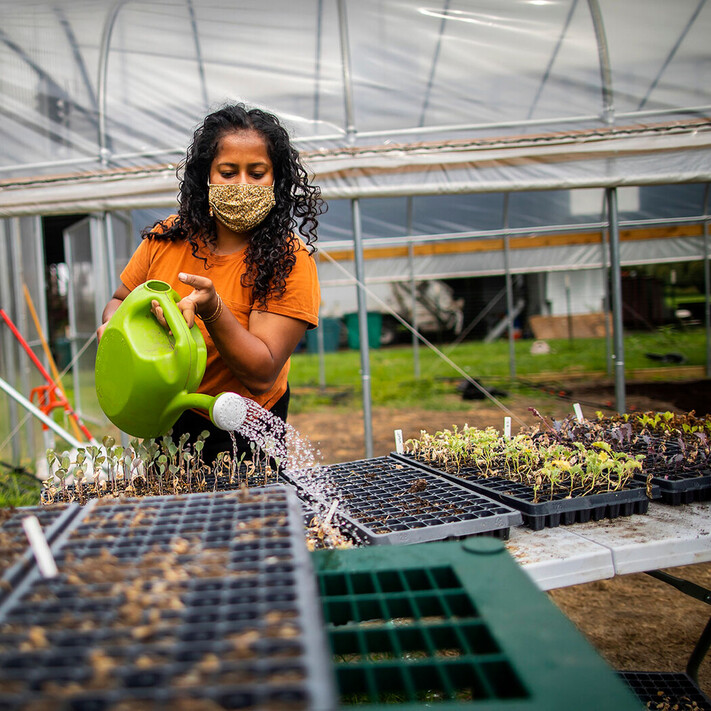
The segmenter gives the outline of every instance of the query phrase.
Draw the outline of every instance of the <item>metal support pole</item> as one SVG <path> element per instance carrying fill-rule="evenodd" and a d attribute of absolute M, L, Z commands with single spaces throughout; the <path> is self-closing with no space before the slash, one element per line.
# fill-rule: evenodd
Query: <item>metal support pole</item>
<path fill-rule="evenodd" d="M 413 328 L 412 339 L 413 357 L 414 375 L 415 379 L 419 379 L 421 375 L 419 352 L 418 324 L 417 305 L 417 299 L 415 273 L 414 245 L 411 240 L 408 243 L 408 262 L 410 277 L 410 288 L 412 319 L 411 324 Z M 413 196 L 407 197 L 406 228 L 406 232 L 408 236 L 412 236 L 413 224 Z"/>
<path fill-rule="evenodd" d="M 322 54 L 323 14 L 323 0 L 318 0 L 317 11 L 316 49 L 314 73 L 314 131 L 318 133 L 318 126 L 320 118 L 320 88 L 321 76 Z"/>
<path fill-rule="evenodd" d="M 515 349 L 513 319 L 514 308 L 512 280 L 510 270 L 509 236 L 506 231 L 503 237 L 504 245 L 503 255 L 504 263 L 507 304 L 508 328 L 509 361 L 510 373 L 510 379 L 516 380 L 516 370 Z M 508 227 L 509 199 L 509 194 L 505 193 L 504 197 L 503 214 L 503 224 L 505 231 Z"/>
<path fill-rule="evenodd" d="M 421 374 L 419 344 L 418 332 L 419 332 L 418 322 L 417 295 L 414 264 L 414 246 L 412 242 L 408 242 L 408 257 L 410 276 L 410 290 L 412 317 L 412 324 L 413 329 L 412 338 L 414 377 L 419 380 Z"/>
<path fill-rule="evenodd" d="M 348 26 L 345 0 L 338 0 L 337 8 L 338 12 L 339 31 L 343 78 L 344 88 L 344 96 L 346 127 L 346 133 L 352 142 L 355 138 L 356 128 L 355 128 L 353 96 L 352 89 L 352 77 L 349 44 Z"/>
<path fill-rule="evenodd" d="M 102 165 L 107 165 L 111 150 L 111 141 L 107 131 L 106 118 L 107 102 L 108 58 L 112 34 L 117 15 L 126 0 L 117 0 L 110 9 L 105 22 L 100 46 L 98 76 L 98 98 L 99 115 L 98 128 L 99 156 Z"/>
<path fill-rule="evenodd" d="M 67 334 L 70 344 L 71 360 L 73 364 L 72 371 L 72 380 L 74 392 L 74 407 L 76 412 L 81 412 L 81 403 L 79 369 L 79 363 L 77 359 L 78 350 L 77 345 L 78 336 L 77 327 L 77 307 L 74 289 L 71 285 L 67 292 L 68 328 Z M 73 242 L 65 232 L 64 239 L 64 249 L 65 261 L 68 267 L 70 276 L 74 274 L 74 257 Z"/>
<path fill-rule="evenodd" d="M 711 302 L 710 298 L 711 284 L 711 270 L 709 262 L 709 222 L 707 218 L 709 203 L 709 183 L 705 185 L 703 212 L 704 216 L 703 231 L 704 257 L 704 284 L 705 302 L 704 300 L 706 343 L 706 378 L 711 377 Z"/>
<path fill-rule="evenodd" d="M 206 112 L 209 108 L 209 102 L 207 88 L 207 83 L 203 56 L 201 48 L 200 37 L 198 29 L 194 6 L 192 0 L 187 0 L 187 4 L 189 13 L 191 27 L 195 49 L 196 60 L 200 82 L 203 105 Z"/>
<path fill-rule="evenodd" d="M 13 218 L 10 224 L 11 228 L 10 233 L 12 258 L 13 262 L 15 317 L 15 321 L 23 331 L 27 332 L 27 318 L 22 285 L 25 281 L 25 267 L 22 256 L 23 244 L 20 218 Z M 31 389 L 30 364 L 28 360 L 21 357 L 18 350 L 18 357 L 18 384 L 22 392 L 30 393 Z M 29 421 L 24 428 L 24 434 L 26 451 L 32 453 L 35 448 L 35 432 L 34 423 Z"/>
<path fill-rule="evenodd" d="M 324 392 L 326 388 L 325 365 L 325 354 L 324 333 L 325 325 L 322 318 L 320 318 L 320 323 L 316 330 L 316 334 L 319 366 L 319 388 L 321 392 Z"/>
<path fill-rule="evenodd" d="M 12 295 L 11 284 L 12 278 L 12 261 L 11 257 L 13 249 L 11 241 L 10 226 L 10 220 L 0 220 L 0 261 L 0 298 L 3 304 L 12 305 Z M 5 377 L 12 383 L 17 382 L 17 371 L 16 344 L 9 338 L 2 338 L 3 356 L 5 368 Z M 19 421 L 19 413 L 16 401 L 11 398 L 8 403 L 9 425 Z M 21 458 L 21 450 L 18 436 L 13 436 L 10 442 L 13 462 L 19 462 Z"/>
<path fill-rule="evenodd" d="M 118 276 L 116 273 L 116 253 L 115 240 L 113 226 L 113 218 L 110 212 L 103 212 L 103 224 L 106 250 L 105 248 L 107 274 L 108 294 L 112 296 L 118 285 Z M 104 302 L 108 302 L 108 297 Z"/>
<path fill-rule="evenodd" d="M 572 346 L 574 338 L 573 337 L 573 327 L 572 312 L 571 293 L 570 276 L 567 272 L 564 276 L 566 303 L 567 327 L 569 344 Z"/>
<path fill-rule="evenodd" d="M 622 311 L 622 294 L 620 260 L 620 246 L 616 188 L 606 188 L 610 233 L 610 249 L 612 300 L 613 314 L 614 364 L 616 408 L 619 413 L 624 413 L 626 408 L 625 397 L 624 348 L 624 341 Z"/>
<path fill-rule="evenodd" d="M 610 322 L 610 289 L 607 253 L 608 253 L 607 246 L 609 242 L 609 230 L 604 226 L 601 231 L 601 268 L 603 280 L 603 306 L 606 352 L 606 371 L 609 378 L 612 374 L 612 348 Z M 607 198 L 606 193 L 603 193 L 603 202 L 601 219 L 605 222 L 607 213 Z"/>
<path fill-rule="evenodd" d="M 362 399 L 363 403 L 365 458 L 373 458 L 373 439 L 371 385 L 366 297 L 365 286 L 365 274 L 363 250 L 361 219 L 359 200 L 356 198 L 351 201 L 354 236 L 354 248 L 357 289 L 358 315 L 361 362 Z"/>
<path fill-rule="evenodd" d="M 604 121 L 610 125 L 614 123 L 614 98 L 612 80 L 612 75 L 610 57 L 602 13 L 597 0 L 588 0 L 589 9 L 595 33 L 596 40 L 598 47 L 598 55 L 600 68 L 603 110 L 602 117 Z"/>

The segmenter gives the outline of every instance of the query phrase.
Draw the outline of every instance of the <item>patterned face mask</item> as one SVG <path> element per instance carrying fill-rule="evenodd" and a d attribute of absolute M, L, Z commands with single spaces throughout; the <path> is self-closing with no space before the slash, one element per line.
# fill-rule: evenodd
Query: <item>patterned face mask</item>
<path fill-rule="evenodd" d="M 241 183 L 239 184 L 208 184 L 209 191 L 208 198 L 210 209 L 210 214 L 215 216 L 219 221 L 231 230 L 240 233 L 248 231 L 260 224 L 266 217 L 275 204 L 274 189 L 272 185 L 264 185 Z"/>

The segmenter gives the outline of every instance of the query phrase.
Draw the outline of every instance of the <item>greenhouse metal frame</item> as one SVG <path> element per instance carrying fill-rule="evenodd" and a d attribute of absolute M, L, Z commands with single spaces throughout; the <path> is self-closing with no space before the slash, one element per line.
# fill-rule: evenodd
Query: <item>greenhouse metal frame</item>
<path fill-rule="evenodd" d="M 708 184 L 711 179 L 711 55 L 707 48 L 711 8 L 705 0 L 615 2 L 609 0 L 442 0 L 425 5 L 409 0 L 241 0 L 235 4 L 217 0 L 31 0 L 21 4 L 0 0 L 0 107 L 0 298 L 23 332 L 32 333 L 23 286 L 39 308 L 40 321 L 47 328 L 43 217 L 62 215 L 86 216 L 63 235 L 65 253 L 75 257 L 70 278 L 70 339 L 81 366 L 74 372 L 76 392 L 93 371 L 91 332 L 137 239 L 137 228 L 176 209 L 177 168 L 195 127 L 207 112 L 234 100 L 265 108 L 283 118 L 330 207 L 321 224 L 321 250 L 341 262 L 350 278 L 323 259 L 318 263 L 325 295 L 330 284 L 356 284 L 361 336 L 366 456 L 372 453 L 366 311 L 368 283 L 467 275 L 522 273 L 611 266 L 612 273 L 617 405 L 624 408 L 624 365 L 619 284 L 620 265 L 704 259 L 708 294 Z M 2 375 L 28 391 L 35 383 L 15 344 L 3 335 Z M 532 247 L 540 236 L 563 235 L 560 241 Z M 26 449 L 36 448 L 36 434 L 26 429 Z M 21 417 L 14 403 L 6 403 L 11 422 Z M 469 249 L 472 239 L 489 242 L 489 248 Z M 565 240 L 571 233 L 593 235 L 586 240 Z M 12 437 L 13 456 L 20 454 L 20 439 Z M 449 258 L 437 245 L 453 245 Z M 381 256 L 378 248 L 401 248 Z M 638 231 L 626 240 L 619 230 Z M 618 204 L 628 194 L 633 206 Z"/>

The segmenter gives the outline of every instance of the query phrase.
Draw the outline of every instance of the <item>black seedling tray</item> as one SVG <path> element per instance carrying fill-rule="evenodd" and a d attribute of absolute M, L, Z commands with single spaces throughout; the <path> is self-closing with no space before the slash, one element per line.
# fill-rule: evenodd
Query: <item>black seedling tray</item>
<path fill-rule="evenodd" d="M 28 545 L 28 541 L 22 525 L 22 519 L 32 515 L 36 516 L 48 541 L 54 540 L 69 522 L 78 509 L 77 505 L 58 504 L 60 505 L 46 506 L 23 507 L 3 510 L 4 518 L 0 524 L 0 545 L 2 549 L 2 560 L 0 560 L 0 600 L 17 584 L 33 565 L 34 557 Z"/>
<path fill-rule="evenodd" d="M 204 491 L 208 492 L 213 491 L 231 491 L 240 489 L 243 485 L 249 489 L 255 488 L 259 488 L 279 483 L 280 476 L 274 471 L 266 473 L 262 470 L 258 469 L 254 472 L 248 473 L 244 464 L 240 466 L 239 473 L 234 475 L 230 480 L 230 476 L 217 476 L 210 474 L 205 477 L 205 484 Z"/>
<path fill-rule="evenodd" d="M 628 489 L 622 491 L 594 494 L 583 497 L 565 498 L 562 494 L 553 500 L 534 503 L 533 488 L 501 477 L 491 476 L 483 479 L 475 468 L 462 467 L 458 475 L 454 475 L 419 461 L 411 455 L 390 454 L 394 459 L 412 464 L 422 471 L 427 472 L 489 497 L 521 512 L 524 524 L 534 530 L 579 522 L 585 522 L 636 514 L 643 514 L 647 512 L 649 503 L 645 484 L 634 480 L 628 484 Z M 658 491 L 654 486 L 652 494 L 658 495 Z"/>
<path fill-rule="evenodd" d="M 311 562 L 304 543 L 301 507 L 295 494 L 282 485 L 246 491 L 116 500 L 95 500 L 79 508 L 72 522 L 51 546 L 61 575 L 45 581 L 34 567 L 0 605 L 0 709 L 19 709 L 36 702 L 55 704 L 52 708 L 103 711 L 123 702 L 128 707 L 168 708 L 180 700 L 186 709 L 207 699 L 224 708 L 334 709 L 335 702 L 326 641 Z"/>
<path fill-rule="evenodd" d="M 696 702 L 694 709 L 700 711 L 711 711 L 711 701 L 686 673 L 660 672 L 620 671 L 619 675 L 630 687 L 644 704 L 652 702 L 651 708 L 656 709 L 658 703 L 669 702 L 668 709 L 676 708 L 680 711 L 686 711 L 692 707 L 691 702 Z"/>
<path fill-rule="evenodd" d="M 244 486 L 251 489 L 279 483 L 280 477 L 276 471 L 265 472 L 261 465 L 254 469 L 241 462 L 237 471 L 231 477 L 228 473 L 217 476 L 212 472 L 204 476 L 196 476 L 189 482 L 183 482 L 184 490 L 180 490 L 179 495 L 220 491 L 235 491 Z M 112 499 L 117 496 L 127 498 L 146 496 L 152 496 L 151 492 L 140 492 L 136 494 L 126 493 L 123 486 L 124 481 L 120 479 L 120 485 L 114 494 L 111 483 L 107 484 L 106 490 L 102 495 L 85 485 L 83 494 L 88 501 L 99 499 Z M 54 497 L 54 501 L 65 502 L 73 501 L 75 486 L 70 484 L 57 491 Z M 176 495 L 171 490 L 170 495 Z"/>
<path fill-rule="evenodd" d="M 520 525 L 521 517 L 519 513 L 484 496 L 470 491 L 465 488 L 390 457 L 378 457 L 328 466 L 329 486 L 339 500 L 338 516 L 357 531 L 362 542 L 376 545 L 387 544 L 409 544 L 482 534 L 495 534 L 507 538 L 510 527 Z M 295 484 L 301 496 L 303 491 Z"/>
<path fill-rule="evenodd" d="M 711 472 L 705 469 L 705 472 L 681 472 L 653 474 L 651 480 L 653 485 L 659 489 L 659 496 L 662 502 L 672 505 L 678 505 L 690 503 L 697 501 L 711 500 Z M 635 480 L 646 483 L 646 474 L 635 474 Z"/>

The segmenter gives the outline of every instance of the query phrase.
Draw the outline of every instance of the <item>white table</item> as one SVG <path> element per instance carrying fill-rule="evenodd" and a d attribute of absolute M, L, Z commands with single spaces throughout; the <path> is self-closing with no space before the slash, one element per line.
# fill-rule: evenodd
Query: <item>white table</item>
<path fill-rule="evenodd" d="M 523 527 L 511 529 L 507 548 L 541 590 L 548 590 L 612 577 L 619 575 L 711 561 L 711 501 L 675 506 L 651 502 L 647 514 L 627 516 L 595 522 L 581 523 L 536 531 Z"/>

